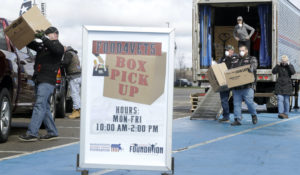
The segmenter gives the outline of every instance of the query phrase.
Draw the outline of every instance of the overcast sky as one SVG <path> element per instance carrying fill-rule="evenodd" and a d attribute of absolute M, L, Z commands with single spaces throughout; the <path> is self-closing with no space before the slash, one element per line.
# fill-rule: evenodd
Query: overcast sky
<path fill-rule="evenodd" d="M 59 29 L 60 33 L 60 41 L 65 45 L 71 45 L 77 50 L 81 51 L 82 43 L 82 25 L 94 25 L 117 26 L 128 26 L 151 27 L 168 27 L 167 22 L 169 22 L 171 28 L 175 28 L 176 41 L 178 50 L 177 55 L 184 55 L 186 66 L 191 68 L 192 64 L 192 38 L 191 34 L 192 30 L 192 0 L 54 0 L 36 0 L 37 3 L 46 2 L 47 4 L 47 17 L 51 24 Z M 1 0 L 0 17 L 4 17 L 8 19 L 13 20 L 17 18 L 23 0 Z"/>

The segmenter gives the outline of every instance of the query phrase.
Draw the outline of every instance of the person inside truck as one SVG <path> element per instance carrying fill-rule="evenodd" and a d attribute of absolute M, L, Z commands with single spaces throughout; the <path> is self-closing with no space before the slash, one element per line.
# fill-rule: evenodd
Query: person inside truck
<path fill-rule="evenodd" d="M 295 72 L 294 66 L 291 64 L 289 62 L 288 56 L 284 55 L 281 58 L 281 62 L 274 67 L 272 71 L 273 74 L 278 74 L 278 78 L 275 87 L 275 94 L 277 95 L 278 105 L 278 118 L 283 119 L 287 119 L 288 117 L 290 106 L 289 102 L 290 98 L 290 95 L 294 94 L 293 93 L 293 87 L 291 77 Z"/>
<path fill-rule="evenodd" d="M 237 24 L 234 29 L 233 35 L 234 37 L 238 42 L 238 46 L 239 48 L 243 45 L 247 47 L 247 50 L 250 50 L 250 39 L 254 33 L 255 31 L 256 30 L 252 27 L 246 24 L 243 20 L 242 16 L 238 16 L 237 19 Z M 250 30 L 250 34 L 248 34 L 248 30 Z"/>
<path fill-rule="evenodd" d="M 260 29 L 259 27 L 256 27 L 256 29 L 252 37 L 251 36 L 252 46 L 253 52 L 252 52 L 255 57 L 257 58 L 259 57 L 260 43 L 261 38 Z"/>
<path fill-rule="evenodd" d="M 230 122 L 230 117 L 229 100 L 230 90 L 226 90 L 228 91 L 221 91 L 220 94 L 221 103 L 223 110 L 223 116 L 220 120 L 219 118 L 219 122 L 224 123 Z M 232 59 L 238 59 L 237 57 L 238 55 L 234 53 L 234 47 L 231 45 L 227 45 L 225 48 L 225 56 L 219 59 L 218 63 L 225 63 L 227 67 L 228 70 L 229 68 L 230 70 L 231 66 Z"/>
<path fill-rule="evenodd" d="M 239 86 L 232 89 L 233 93 L 234 113 L 234 122 L 230 125 L 235 126 L 241 125 L 242 115 L 241 106 L 242 108 L 242 101 L 244 100 L 248 108 L 248 110 L 251 114 L 252 118 L 252 123 L 255 124 L 257 123 L 257 115 L 256 108 L 254 102 L 254 91 L 256 83 L 257 82 L 255 82 L 244 85 Z M 249 65 L 250 65 L 250 67 L 248 71 L 254 73 L 254 76 L 256 76 L 257 62 L 256 58 L 248 55 L 248 50 L 246 46 L 240 46 L 239 49 L 239 57 L 238 61 L 234 59 L 231 63 L 231 68 L 235 68 L 240 66 Z"/>
<path fill-rule="evenodd" d="M 54 122 L 52 114 L 50 108 L 50 100 L 51 96 L 54 91 L 56 82 L 56 77 L 61 61 L 61 59 L 64 53 L 64 49 L 63 45 L 59 42 L 58 38 L 59 34 L 58 30 L 54 27 L 50 27 L 45 31 L 38 31 L 34 36 L 43 42 L 33 41 L 27 46 L 37 52 L 36 59 L 34 67 L 34 72 L 33 79 L 35 83 L 36 96 L 36 100 L 35 104 L 33 108 L 32 117 L 26 133 L 19 136 L 20 141 L 37 141 L 38 139 L 43 140 L 50 140 L 58 138 L 58 132 Z M 38 131 L 42 123 L 43 122 L 48 133 L 39 137 Z"/>

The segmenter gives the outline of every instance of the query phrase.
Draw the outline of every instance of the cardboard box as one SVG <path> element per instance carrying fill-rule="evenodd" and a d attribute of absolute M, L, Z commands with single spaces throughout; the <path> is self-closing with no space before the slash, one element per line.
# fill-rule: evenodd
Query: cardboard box
<path fill-rule="evenodd" d="M 220 63 L 222 64 L 214 64 L 209 68 L 207 72 L 207 76 L 211 86 L 215 92 L 218 92 L 228 90 L 227 84 L 226 82 L 225 73 L 227 70 L 226 64 L 224 63 Z"/>
<path fill-rule="evenodd" d="M 162 53 L 162 56 L 155 56 L 133 55 L 122 55 L 106 54 L 106 64 L 109 70 L 109 76 L 105 76 L 104 81 L 104 85 L 103 96 L 116 99 L 124 100 L 137 103 L 150 105 L 156 100 L 163 94 L 165 85 L 166 69 L 166 53 Z"/>
<path fill-rule="evenodd" d="M 33 6 L 32 8 L 10 24 L 5 30 L 5 33 L 16 47 L 19 49 L 21 49 L 35 39 L 34 35 L 36 32 L 36 30 L 45 30 L 49 27 L 51 26 L 50 22 L 43 16 L 41 12 L 38 8 L 37 6 Z"/>
<path fill-rule="evenodd" d="M 244 66 L 239 67 L 232 69 L 231 69 L 225 72 L 226 81 L 228 86 L 228 88 L 238 87 L 239 86 L 247 84 L 254 82 L 254 74 L 248 71 L 248 70 L 250 67 L 250 65 L 246 65 Z"/>
<path fill-rule="evenodd" d="M 224 44 L 222 40 L 220 38 L 224 37 L 224 35 L 229 36 L 229 39 L 226 41 L 225 46 L 227 45 L 231 45 L 234 46 L 236 54 L 238 51 L 238 42 L 234 39 L 233 35 L 234 27 L 236 26 L 215 26 L 214 29 L 214 42 L 215 56 L 216 60 L 219 60 L 222 56 L 223 58 L 224 52 Z"/>

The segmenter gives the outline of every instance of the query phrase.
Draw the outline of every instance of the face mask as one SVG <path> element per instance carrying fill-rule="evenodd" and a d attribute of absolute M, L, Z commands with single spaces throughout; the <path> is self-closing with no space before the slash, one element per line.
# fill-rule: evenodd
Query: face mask
<path fill-rule="evenodd" d="M 242 24 L 238 24 L 240 28 L 241 26 L 242 28 Z"/>
<path fill-rule="evenodd" d="M 240 51 L 240 56 L 243 57 L 245 56 L 245 52 L 244 51 Z"/>
<path fill-rule="evenodd" d="M 229 51 L 225 51 L 225 56 L 229 56 Z"/>

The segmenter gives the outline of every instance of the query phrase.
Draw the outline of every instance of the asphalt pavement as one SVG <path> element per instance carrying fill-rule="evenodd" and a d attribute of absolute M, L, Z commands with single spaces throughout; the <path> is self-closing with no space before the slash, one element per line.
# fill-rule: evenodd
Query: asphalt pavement
<path fill-rule="evenodd" d="M 59 133 L 59 139 L 48 141 L 41 141 L 25 143 L 26 142 L 20 142 L 18 138 L 19 135 L 25 133 L 28 125 L 30 121 L 30 115 L 25 115 L 12 119 L 12 127 L 10 135 L 7 142 L 0 144 L 0 161 L 4 159 L 8 159 L 22 155 L 27 154 L 38 151 L 61 146 L 77 142 L 79 142 L 80 130 L 80 119 L 73 120 L 66 118 L 57 118 L 55 122 Z M 173 110 L 173 118 L 175 119 L 188 116 L 192 113 L 190 113 L 191 106 L 189 96 L 190 98 L 190 94 L 199 92 L 199 88 L 174 88 Z M 41 129 L 39 134 L 44 134 L 47 132 L 43 129 Z"/>

